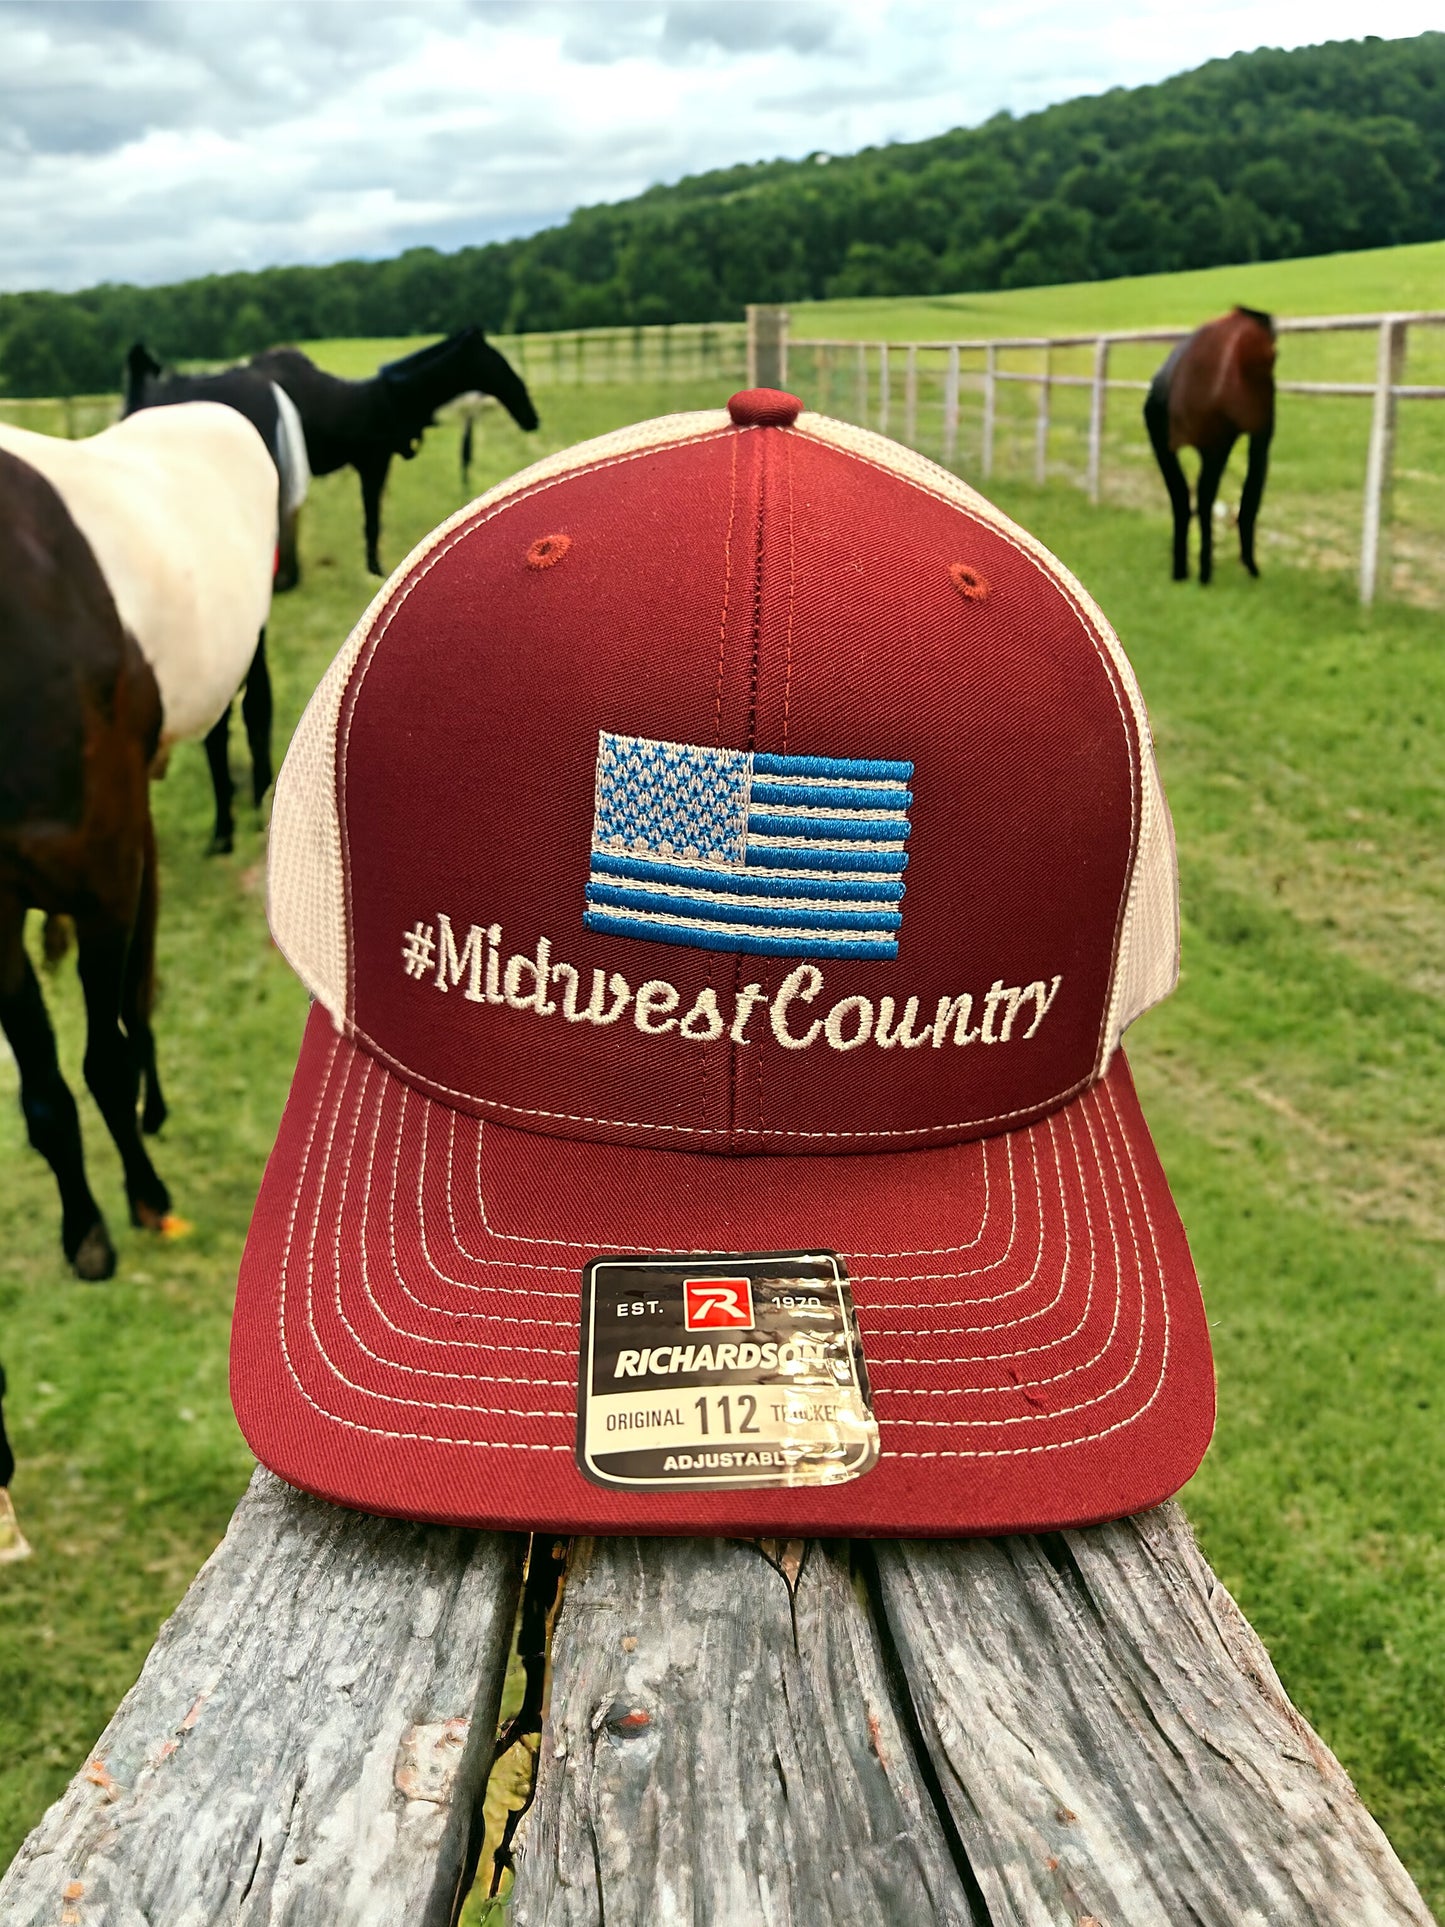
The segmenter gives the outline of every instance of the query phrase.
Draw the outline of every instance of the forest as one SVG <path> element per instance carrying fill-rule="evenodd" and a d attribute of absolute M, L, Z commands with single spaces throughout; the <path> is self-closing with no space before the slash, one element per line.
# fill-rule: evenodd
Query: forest
<path fill-rule="evenodd" d="M 1007 113 L 924 141 L 736 166 L 653 188 L 625 202 L 580 208 L 564 223 L 522 239 L 443 252 L 420 246 L 393 258 L 205 276 L 168 286 L 103 285 L 71 295 L 40 291 L 0 295 L 0 390 L 15 395 L 99 393 L 116 387 L 126 346 L 141 337 L 167 359 L 226 359 L 284 340 L 445 332 L 472 323 L 507 332 L 739 317 L 745 303 L 1021 287 L 1377 247 L 1445 237 L 1445 32 L 1401 40 L 1368 39 L 1233 55 L 1154 85 L 1084 96 L 1017 119 Z"/>

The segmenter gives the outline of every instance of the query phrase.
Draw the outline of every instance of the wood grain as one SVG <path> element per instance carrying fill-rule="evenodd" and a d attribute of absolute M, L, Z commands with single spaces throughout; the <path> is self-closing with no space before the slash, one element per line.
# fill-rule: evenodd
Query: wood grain
<path fill-rule="evenodd" d="M 1046 1536 L 944 1543 L 877 1542 L 872 1548 L 880 1600 L 926 1746 L 992 1923 L 1098 1923 L 1106 1927 L 1383 1927 L 1431 1921 L 1419 1894 L 1332 1753 L 1290 1703 L 1257 1636 L 1203 1559 L 1181 1510 L 1173 1503 L 1116 1524 Z"/>
<path fill-rule="evenodd" d="M 576 1542 L 554 1638 L 550 1719 L 544 1732 L 536 1803 L 522 1833 L 510 1913 L 513 1927 L 663 1927 L 663 1923 L 788 1923 L 789 1927 L 930 1922 L 969 1927 L 977 1920 L 916 1758 L 899 1724 L 869 1611 L 850 1577 L 847 1546 L 776 1547 L 772 1565 L 750 1544 L 713 1540 L 598 1539 Z"/>
<path fill-rule="evenodd" d="M 259 1469 L 225 1538 L 161 1633 L 140 1677 L 97 1743 L 90 1761 L 26 1841 L 0 1886 L 0 1920 L 13 1927 L 188 1927 L 235 1922 L 282 1927 L 444 1927 L 450 1916 L 490 1758 L 517 1597 L 521 1540 L 375 1519 L 310 1500 Z"/>

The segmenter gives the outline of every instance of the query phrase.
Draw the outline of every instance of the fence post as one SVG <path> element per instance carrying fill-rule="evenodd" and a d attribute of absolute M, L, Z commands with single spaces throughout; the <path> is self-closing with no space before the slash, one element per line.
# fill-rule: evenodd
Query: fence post
<path fill-rule="evenodd" d="M 1108 361 L 1110 344 L 1106 337 L 1099 337 L 1095 344 L 1089 432 L 1087 482 L 1090 502 L 1099 503 L 1101 490 L 1102 451 L 1106 406 Z"/>
<path fill-rule="evenodd" d="M 945 378 L 944 396 L 942 457 L 945 466 L 951 466 L 955 460 L 959 411 L 960 351 L 957 343 L 949 345 Z"/>
<path fill-rule="evenodd" d="M 855 412 L 860 426 L 867 426 L 868 405 L 867 344 L 861 340 L 857 346 L 856 369 L 856 385 Z"/>
<path fill-rule="evenodd" d="M 1036 427 L 1035 464 L 1035 483 L 1043 487 L 1047 479 L 1048 441 L 1050 429 L 1052 348 L 1046 346 L 1043 375 L 1040 383 Z"/>
<path fill-rule="evenodd" d="M 918 360 L 916 344 L 908 344 L 905 367 L 905 387 L 904 440 L 910 447 L 916 443 L 917 429 Z"/>
<path fill-rule="evenodd" d="M 982 442 L 980 472 L 983 480 L 992 477 L 995 428 L 997 351 L 995 344 L 991 342 L 986 346 L 983 398 Z"/>
<path fill-rule="evenodd" d="M 888 344 L 885 340 L 879 344 L 879 432 L 886 435 L 889 429 L 890 405 L 890 369 Z"/>
<path fill-rule="evenodd" d="M 1378 336 L 1377 367 L 1365 482 L 1359 584 L 1360 602 L 1367 606 L 1373 602 L 1379 585 L 1381 551 L 1389 512 L 1396 414 L 1395 388 L 1403 371 L 1407 323 L 1398 316 L 1386 315 L 1381 321 Z"/>
<path fill-rule="evenodd" d="M 788 311 L 780 306 L 748 304 L 747 309 L 747 387 L 783 388 L 786 378 L 786 362 Z"/>

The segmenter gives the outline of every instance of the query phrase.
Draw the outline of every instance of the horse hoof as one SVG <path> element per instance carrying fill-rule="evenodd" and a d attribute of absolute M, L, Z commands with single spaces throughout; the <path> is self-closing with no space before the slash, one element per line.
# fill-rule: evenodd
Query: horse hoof
<path fill-rule="evenodd" d="M 131 1222 L 139 1228 L 157 1233 L 162 1231 L 171 1209 L 169 1193 L 161 1185 L 159 1199 L 132 1198 L 130 1205 Z"/>
<path fill-rule="evenodd" d="M 116 1263 L 116 1254 L 103 1221 L 98 1220 L 85 1235 L 71 1258 L 71 1265 L 77 1277 L 88 1282 L 104 1281 L 114 1274 Z"/>
<path fill-rule="evenodd" d="M 233 834 L 229 833 L 224 835 L 214 835 L 208 844 L 206 854 L 210 856 L 229 855 L 233 853 L 234 841 Z"/>

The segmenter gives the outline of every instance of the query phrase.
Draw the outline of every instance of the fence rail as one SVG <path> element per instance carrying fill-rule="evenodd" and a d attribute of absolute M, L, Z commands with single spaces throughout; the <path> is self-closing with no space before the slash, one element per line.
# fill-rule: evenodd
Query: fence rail
<path fill-rule="evenodd" d="M 747 325 L 741 322 L 657 324 L 490 337 L 532 387 L 596 385 L 626 382 L 690 381 L 710 378 L 744 380 L 747 367 Z"/>
<path fill-rule="evenodd" d="M 754 335 L 772 347 L 758 366 L 779 386 L 787 385 L 790 365 L 807 364 L 813 405 L 836 411 L 840 400 L 850 417 L 913 444 L 931 442 L 946 466 L 959 462 L 961 402 L 970 389 L 977 397 L 976 473 L 987 482 L 995 473 L 1001 421 L 1000 394 L 1019 387 L 1038 391 L 1030 432 L 1033 480 L 1041 484 L 1050 478 L 1055 391 L 1083 390 L 1089 397 L 1083 486 L 1093 502 L 1103 496 L 1109 393 L 1146 391 L 1150 379 L 1111 372 L 1111 361 L 1118 350 L 1180 342 L 1193 331 L 1183 326 L 1046 336 L 1037 335 L 895 342 L 790 335 L 785 310 L 750 310 Z M 1314 337 L 1374 332 L 1377 344 L 1373 380 L 1279 379 L 1275 387 L 1283 397 L 1368 399 L 1372 404 L 1359 523 L 1357 574 L 1360 600 L 1368 605 L 1386 585 L 1389 562 L 1387 550 L 1399 403 L 1445 400 L 1445 383 L 1402 380 L 1410 329 L 1445 330 L 1445 310 L 1284 318 L 1275 322 L 1278 335 Z M 1055 366 L 1056 356 L 1091 354 L 1089 371 Z M 1003 366 L 1004 357 L 1041 357 L 1041 366 Z M 935 412 L 931 426 L 922 412 L 925 387 Z M 1445 481 L 1445 462 L 1429 478 Z"/>

